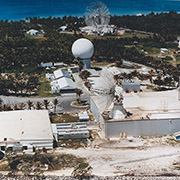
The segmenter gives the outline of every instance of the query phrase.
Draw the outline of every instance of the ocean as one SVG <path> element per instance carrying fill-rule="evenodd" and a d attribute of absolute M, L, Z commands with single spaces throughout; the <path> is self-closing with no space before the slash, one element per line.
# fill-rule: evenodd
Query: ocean
<path fill-rule="evenodd" d="M 95 1 L 89 0 L 0 0 L 0 20 L 17 20 L 24 19 L 27 17 L 32 17 L 36 16 L 43 17 L 50 17 L 48 16 L 57 17 L 61 17 L 70 15 L 79 17 L 84 16 L 86 9 L 90 4 Z M 110 11 L 111 15 L 135 15 L 139 13 L 143 14 L 147 14 L 152 12 L 156 13 L 173 11 L 180 12 L 180 0 L 112 0 L 114 1 L 108 0 L 102 0 L 102 2 L 106 4 Z"/>

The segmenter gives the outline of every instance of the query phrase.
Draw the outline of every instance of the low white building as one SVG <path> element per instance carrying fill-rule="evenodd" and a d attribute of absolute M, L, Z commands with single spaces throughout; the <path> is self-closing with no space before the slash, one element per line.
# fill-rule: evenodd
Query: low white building
<path fill-rule="evenodd" d="M 67 65 L 62 62 L 57 62 L 53 64 L 55 65 L 53 66 L 61 68 Z"/>
<path fill-rule="evenodd" d="M 84 32 L 88 34 L 89 35 L 100 35 L 102 36 L 114 33 L 115 31 L 115 26 L 113 25 L 105 25 L 107 26 L 103 25 L 98 25 L 96 26 L 87 26 L 80 28 L 82 33 L 83 32 Z"/>
<path fill-rule="evenodd" d="M 61 32 L 65 32 L 67 30 L 67 26 L 62 26 L 58 28 L 58 31 Z"/>
<path fill-rule="evenodd" d="M 30 30 L 26 32 L 26 33 L 30 35 L 39 35 L 43 34 L 41 31 L 33 29 Z"/>
<path fill-rule="evenodd" d="M 55 71 L 54 72 L 54 76 L 56 80 L 63 77 L 71 78 L 70 73 L 69 75 L 68 71 L 59 69 Z"/>
<path fill-rule="evenodd" d="M 89 119 L 89 116 L 87 112 L 82 112 L 84 113 L 80 113 L 79 112 L 78 117 L 81 122 L 84 121 L 89 121 L 90 117 Z"/>
<path fill-rule="evenodd" d="M 87 128 L 87 125 L 85 123 L 81 123 L 75 122 L 77 123 L 60 123 L 53 125 L 55 124 L 51 125 L 54 126 L 53 129 L 53 131 L 58 140 L 67 139 L 76 139 L 89 138 L 90 134 Z"/>
<path fill-rule="evenodd" d="M 168 53 L 169 53 L 168 49 L 164 48 L 162 48 L 160 49 L 161 53 L 167 54 Z"/>
<path fill-rule="evenodd" d="M 176 133 L 180 131 L 180 102 L 178 98 L 179 93 L 177 89 L 176 90 L 156 92 L 152 92 L 130 93 L 123 93 L 123 98 L 119 105 L 114 101 L 108 99 L 102 96 L 92 96 L 90 100 L 90 108 L 96 120 L 100 122 L 100 126 L 106 138 L 110 139 L 114 137 L 120 137 L 120 134 L 124 133 L 128 136 L 159 136 Z M 112 104 L 108 103 L 111 102 Z M 114 106 L 111 105 L 114 104 Z"/>
<path fill-rule="evenodd" d="M 124 73 L 129 74 L 134 71 L 134 69 L 130 69 L 120 68 L 113 66 L 115 67 L 111 67 L 107 69 L 111 72 L 112 75 L 119 75 Z"/>
<path fill-rule="evenodd" d="M 49 68 L 53 66 L 53 63 L 52 62 L 48 62 L 46 63 L 42 63 L 38 66 L 41 68 Z"/>
<path fill-rule="evenodd" d="M 60 88 L 60 92 L 63 93 L 70 93 L 75 92 L 76 86 L 72 79 L 65 77 L 63 77 L 59 79 L 58 78 L 57 82 Z"/>
<path fill-rule="evenodd" d="M 70 73 L 69 75 L 68 71 L 59 69 L 55 71 L 54 72 L 54 76 L 53 74 L 54 79 L 51 82 L 51 89 L 53 93 L 74 93 L 76 88 L 76 86 L 72 79 Z"/>
<path fill-rule="evenodd" d="M 19 111 L 14 111 L 0 112 L 0 120 L 1 124 L 0 129 L 0 148 L 1 150 L 5 150 L 7 148 L 13 149 L 13 148 L 18 146 L 22 146 L 23 149 L 29 151 L 33 151 L 33 149 L 40 149 L 44 148 L 49 149 L 53 148 L 53 141 L 54 141 L 52 129 L 49 117 L 48 111 L 46 110 L 17 110 Z"/>

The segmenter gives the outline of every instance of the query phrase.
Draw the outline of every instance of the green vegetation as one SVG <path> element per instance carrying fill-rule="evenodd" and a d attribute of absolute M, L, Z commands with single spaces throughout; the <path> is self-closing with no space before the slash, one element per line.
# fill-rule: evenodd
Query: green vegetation
<path fill-rule="evenodd" d="M 64 114 L 62 115 L 52 115 L 51 120 L 52 118 L 52 123 L 66 123 L 75 122 L 79 122 L 79 120 L 77 115 Z"/>
<path fill-rule="evenodd" d="M 74 149 L 83 148 L 88 146 L 88 140 L 86 139 L 70 139 L 66 140 L 59 140 L 58 143 L 58 147 L 73 148 Z"/>
<path fill-rule="evenodd" d="M 59 94 L 53 94 L 51 90 L 50 82 L 48 81 L 47 80 L 45 77 L 44 73 L 39 80 L 40 84 L 36 92 L 36 96 L 41 97 L 53 97 L 61 95 Z"/>
<path fill-rule="evenodd" d="M 42 175 L 44 171 L 58 170 L 66 168 L 74 168 L 78 166 L 82 167 L 83 166 L 85 168 L 79 168 L 82 170 L 86 168 L 90 164 L 86 163 L 86 158 L 80 158 L 70 154 L 63 154 L 43 153 L 39 151 L 34 154 L 17 155 L 13 153 L 10 153 L 10 152 L 6 154 L 6 157 L 0 165 L 0 170 L 5 171 L 3 170 L 10 171 L 13 173 L 20 172 L 24 175 Z M 87 166 L 84 166 L 85 162 Z"/>
<path fill-rule="evenodd" d="M 38 79 L 39 75 L 37 74 L 30 75 L 23 73 L 5 73 L 1 75 L 0 76 L 0 86 L 4 88 L 1 88 L 0 90 L 0 94 L 7 95 L 18 95 L 25 96 L 35 94 L 36 89 L 39 84 L 38 83 Z"/>
<path fill-rule="evenodd" d="M 170 56 L 167 56 L 166 55 L 165 60 L 170 61 L 174 59 Z"/>
<path fill-rule="evenodd" d="M 177 55 L 176 57 L 176 61 L 180 61 L 180 55 Z"/>
<path fill-rule="evenodd" d="M 139 16 L 131 16 L 127 15 L 123 16 L 112 16 L 111 19 L 111 24 L 113 24 L 117 26 L 118 27 L 124 27 L 129 28 L 133 30 L 138 30 L 143 31 L 152 32 L 156 34 L 160 34 L 164 40 L 165 39 L 167 41 L 172 41 L 176 40 L 176 39 L 179 34 L 179 30 L 180 22 L 179 23 L 180 14 L 176 12 L 172 12 L 172 11 L 168 13 L 160 13 L 154 14 L 153 12 L 147 15 Z"/>
<path fill-rule="evenodd" d="M 67 64 L 71 64 L 74 58 L 71 52 L 71 47 L 74 41 L 84 36 L 76 31 L 81 27 L 85 25 L 84 18 L 72 17 L 65 17 L 61 18 L 39 18 L 35 17 L 26 18 L 28 22 L 23 20 L 12 22 L 4 21 L 0 21 L 0 73 L 21 73 L 23 72 L 28 75 L 35 74 L 39 75 L 42 73 L 38 67 L 41 62 L 57 62 L 61 61 Z M 95 52 L 93 58 L 94 65 L 106 65 L 111 63 L 115 63 L 120 67 L 123 59 L 146 65 L 154 68 L 163 70 L 164 74 L 170 73 L 177 82 L 180 75 L 179 70 L 170 64 L 162 61 L 153 56 L 155 54 L 160 52 L 160 48 L 163 47 L 175 50 L 177 49 L 177 45 L 174 41 L 179 34 L 179 28 L 180 24 L 178 20 L 180 14 L 174 12 L 157 14 L 152 13 L 148 15 L 139 17 L 135 16 L 111 16 L 111 24 L 115 24 L 118 27 L 125 27 L 130 28 L 133 30 L 147 31 L 152 33 L 141 32 L 135 31 L 137 32 L 126 33 L 121 37 L 112 36 L 102 37 L 86 37 L 91 38 L 95 48 Z M 33 82 L 34 86 L 32 92 L 37 94 L 37 96 L 54 96 L 50 91 L 49 83 L 45 79 L 41 79 L 40 84 Z M 32 28 L 46 32 L 41 36 L 32 36 L 26 35 L 25 31 L 27 31 Z M 68 24 L 68 30 L 75 32 L 71 34 L 59 33 L 57 29 L 62 25 L 65 25 Z M 6 87 L 6 92 L 11 93 L 15 90 L 10 87 L 10 85 L 4 86 L 1 77 L 0 81 L 1 87 Z M 145 54 L 141 49 L 149 53 Z M 15 92 L 15 94 L 19 93 L 22 90 Z M 24 92 L 27 90 L 24 87 Z M 34 91 L 38 88 L 37 92 Z M 2 91 L 0 94 L 4 94 Z"/>

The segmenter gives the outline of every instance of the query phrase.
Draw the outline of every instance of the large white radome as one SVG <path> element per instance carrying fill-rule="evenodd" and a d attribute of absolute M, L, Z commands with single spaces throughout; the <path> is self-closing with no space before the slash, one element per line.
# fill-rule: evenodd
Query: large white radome
<path fill-rule="evenodd" d="M 72 48 L 72 52 L 75 58 L 80 57 L 82 59 L 88 59 L 92 57 L 94 52 L 94 47 L 92 43 L 92 42 L 87 39 L 83 38 L 81 38 L 77 40 L 73 43 Z"/>

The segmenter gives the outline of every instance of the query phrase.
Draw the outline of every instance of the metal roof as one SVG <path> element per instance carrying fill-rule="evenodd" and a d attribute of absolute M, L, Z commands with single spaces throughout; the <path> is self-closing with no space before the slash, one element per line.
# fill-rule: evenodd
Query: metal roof
<path fill-rule="evenodd" d="M 72 79 L 65 77 L 63 77 L 59 79 L 58 78 L 57 82 L 61 90 L 66 89 L 76 89 L 76 86 Z"/>
<path fill-rule="evenodd" d="M 17 110 L 19 111 L 14 111 L 0 112 L 0 137 L 0 141 L 4 141 L 4 138 L 7 138 L 7 140 L 21 140 L 25 141 L 34 140 L 53 140 L 53 135 L 51 126 L 49 118 L 48 111 L 46 110 Z"/>
<path fill-rule="evenodd" d="M 58 79 L 64 77 L 71 78 L 70 73 L 69 75 L 68 71 L 59 69 L 55 71 L 54 70 L 54 75 L 56 79 Z"/>

